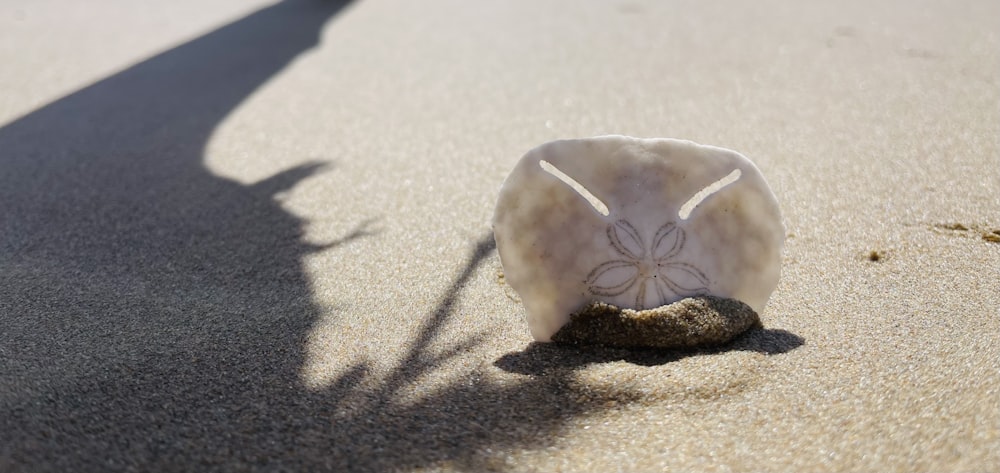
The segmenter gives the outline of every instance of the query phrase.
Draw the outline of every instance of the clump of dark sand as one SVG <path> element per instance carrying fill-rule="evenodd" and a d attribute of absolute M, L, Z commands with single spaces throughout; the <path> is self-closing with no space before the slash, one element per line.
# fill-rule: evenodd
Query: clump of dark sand
<path fill-rule="evenodd" d="M 552 341 L 577 345 L 597 345 L 633 348 L 643 347 L 654 348 L 693 348 L 724 344 L 752 327 L 760 326 L 759 315 L 751 308 L 739 300 L 700 295 L 652 309 L 644 310 L 625 309 L 601 302 L 595 302 L 570 316 L 570 321 L 552 337 Z"/>

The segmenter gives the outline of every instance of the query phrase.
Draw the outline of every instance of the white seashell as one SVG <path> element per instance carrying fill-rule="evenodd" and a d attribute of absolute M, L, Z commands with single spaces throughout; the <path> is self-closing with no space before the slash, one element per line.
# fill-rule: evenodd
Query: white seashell
<path fill-rule="evenodd" d="M 520 295 L 526 309 L 529 328 L 536 341 L 548 341 L 570 319 L 570 314 L 595 301 L 638 310 L 662 306 L 691 296 L 708 295 L 739 300 L 761 313 L 778 282 L 784 233 L 777 201 L 756 166 L 747 158 L 733 151 L 675 139 L 639 139 L 619 135 L 548 142 L 528 152 L 518 163 L 501 188 L 493 220 L 494 232 L 506 282 Z"/>

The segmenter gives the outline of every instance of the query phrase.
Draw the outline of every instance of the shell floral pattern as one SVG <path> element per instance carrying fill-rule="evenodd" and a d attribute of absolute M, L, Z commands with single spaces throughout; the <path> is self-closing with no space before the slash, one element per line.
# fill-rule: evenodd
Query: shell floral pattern
<path fill-rule="evenodd" d="M 594 268 L 587 277 L 586 283 L 591 294 L 596 296 L 615 297 L 624 295 L 635 300 L 635 308 L 639 310 L 661 306 L 679 298 L 706 294 L 709 280 L 701 270 L 694 266 L 676 259 L 683 249 L 686 238 L 685 231 L 673 222 L 666 223 L 657 230 L 648 246 L 636 228 L 624 219 L 607 226 L 607 234 L 611 245 L 620 257 L 603 263 Z M 654 292 L 649 294 L 655 302 L 647 307 L 647 295 L 651 287 Z"/>

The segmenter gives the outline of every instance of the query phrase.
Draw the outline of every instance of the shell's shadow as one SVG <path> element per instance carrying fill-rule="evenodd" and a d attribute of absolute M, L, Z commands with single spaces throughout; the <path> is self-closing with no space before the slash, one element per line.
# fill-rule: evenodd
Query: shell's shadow
<path fill-rule="evenodd" d="M 656 366 L 676 361 L 691 356 L 708 355 L 732 351 L 752 351 L 769 355 L 782 354 L 804 345 L 805 339 L 786 330 L 776 329 L 754 328 L 725 345 L 710 348 L 675 350 L 649 349 L 630 349 L 595 346 L 580 347 L 555 343 L 532 343 L 520 352 L 508 353 L 494 362 L 495 366 L 507 372 L 532 375 L 543 375 L 556 371 L 581 368 L 591 364 L 621 361 L 643 366 Z"/>

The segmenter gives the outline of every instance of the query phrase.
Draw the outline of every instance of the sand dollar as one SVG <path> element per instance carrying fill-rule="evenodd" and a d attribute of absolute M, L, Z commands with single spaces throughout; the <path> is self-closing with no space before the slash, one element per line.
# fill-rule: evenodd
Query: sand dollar
<path fill-rule="evenodd" d="M 503 184 L 494 214 L 494 233 L 506 281 L 522 298 L 530 331 L 536 340 L 547 341 L 571 319 L 569 315 L 596 301 L 634 310 L 653 309 L 688 297 L 707 296 L 735 299 L 761 313 L 778 282 L 784 231 L 776 199 L 756 166 L 747 158 L 731 150 L 672 139 L 642 139 L 620 136 L 600 137 L 549 142 L 526 153 Z"/>

